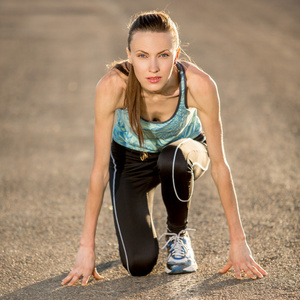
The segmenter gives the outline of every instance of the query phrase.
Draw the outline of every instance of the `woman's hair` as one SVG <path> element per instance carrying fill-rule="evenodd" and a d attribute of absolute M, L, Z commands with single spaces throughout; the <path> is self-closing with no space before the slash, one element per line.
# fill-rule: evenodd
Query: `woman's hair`
<path fill-rule="evenodd" d="M 129 28 L 128 41 L 128 50 L 131 51 L 130 45 L 132 40 L 133 35 L 137 32 L 168 32 L 172 33 L 173 39 L 173 44 L 175 49 L 179 48 L 180 40 L 179 42 L 178 30 L 177 26 L 165 12 L 149 11 L 151 12 L 144 12 L 137 15 L 133 18 L 128 27 Z M 130 125 L 134 133 L 138 135 L 139 142 L 142 147 L 144 140 L 143 131 L 140 123 L 141 109 L 142 94 L 141 93 L 141 86 L 138 80 L 135 75 L 134 69 L 132 65 L 126 62 L 124 68 L 124 62 L 113 66 L 128 76 L 128 80 L 125 95 L 125 106 L 128 111 Z"/>

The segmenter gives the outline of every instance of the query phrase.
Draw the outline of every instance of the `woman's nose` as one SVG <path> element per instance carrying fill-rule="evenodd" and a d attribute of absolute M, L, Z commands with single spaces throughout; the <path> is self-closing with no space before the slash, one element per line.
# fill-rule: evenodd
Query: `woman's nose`
<path fill-rule="evenodd" d="M 149 71 L 153 73 L 157 73 L 159 71 L 159 67 L 158 63 L 156 59 L 151 59 L 150 62 Z"/>

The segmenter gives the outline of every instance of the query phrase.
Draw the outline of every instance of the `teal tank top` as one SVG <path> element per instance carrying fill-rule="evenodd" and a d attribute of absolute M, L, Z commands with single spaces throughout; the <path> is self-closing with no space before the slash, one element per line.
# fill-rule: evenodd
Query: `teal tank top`
<path fill-rule="evenodd" d="M 117 143 L 123 146 L 134 150 L 152 153 L 161 152 L 164 147 L 169 144 L 183 138 L 196 138 L 201 132 L 202 126 L 199 117 L 198 117 L 196 108 L 187 108 L 186 90 L 186 79 L 184 67 L 179 63 L 176 64 L 179 71 L 179 82 L 180 90 L 177 108 L 172 117 L 168 120 L 164 122 L 157 122 L 147 121 L 141 118 L 140 120 L 144 135 L 144 145 L 141 147 L 139 143 L 138 137 L 132 130 L 129 122 L 129 118 L 127 109 L 117 109 L 117 119 L 113 131 L 113 140 Z"/>

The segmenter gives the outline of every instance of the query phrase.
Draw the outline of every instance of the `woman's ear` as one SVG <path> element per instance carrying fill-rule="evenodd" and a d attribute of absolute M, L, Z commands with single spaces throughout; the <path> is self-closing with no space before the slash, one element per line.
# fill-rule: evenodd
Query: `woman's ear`
<path fill-rule="evenodd" d="M 179 48 L 178 47 L 176 54 L 174 62 L 175 65 L 177 61 L 178 60 L 181 49 Z"/>
<path fill-rule="evenodd" d="M 131 53 L 129 49 L 127 47 L 126 50 L 129 63 L 132 63 Z"/>

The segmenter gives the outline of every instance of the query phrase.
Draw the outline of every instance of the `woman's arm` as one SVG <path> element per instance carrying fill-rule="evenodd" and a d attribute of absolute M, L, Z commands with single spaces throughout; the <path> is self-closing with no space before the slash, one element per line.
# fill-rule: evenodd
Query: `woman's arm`
<path fill-rule="evenodd" d="M 220 272 L 227 272 L 233 265 L 237 279 L 241 279 L 241 271 L 245 271 L 249 277 L 253 278 L 260 277 L 267 274 L 253 259 L 249 248 L 247 244 L 245 235 L 240 217 L 237 199 L 229 166 L 226 160 L 223 144 L 222 124 L 220 114 L 220 103 L 217 88 L 215 82 L 205 73 L 193 66 L 187 69 L 188 87 L 188 106 L 197 107 L 206 137 L 211 164 L 211 171 L 212 177 L 216 185 L 225 214 L 229 229 L 231 246 L 229 259 L 227 264 Z"/>
<path fill-rule="evenodd" d="M 123 93 L 122 80 L 115 69 L 113 70 L 99 82 L 96 89 L 95 110 L 94 143 L 94 163 L 90 178 L 89 188 L 86 202 L 84 224 L 82 234 L 74 268 L 62 282 L 64 284 L 73 285 L 83 275 L 82 285 L 86 284 L 91 274 L 97 279 L 103 278 L 97 272 L 95 266 L 95 237 L 98 218 L 103 200 L 104 193 L 109 177 L 109 167 L 111 140 L 115 110 L 120 107 L 123 97 Z"/>

